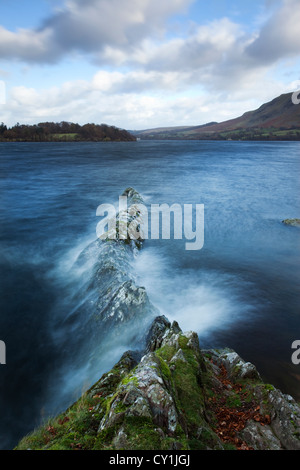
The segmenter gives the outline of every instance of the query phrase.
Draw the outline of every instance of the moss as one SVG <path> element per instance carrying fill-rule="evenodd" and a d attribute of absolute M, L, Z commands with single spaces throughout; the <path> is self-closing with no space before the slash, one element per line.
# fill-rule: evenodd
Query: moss
<path fill-rule="evenodd" d="M 176 348 L 167 344 L 155 351 L 155 354 L 160 358 L 167 362 L 171 362 L 170 361 L 175 354 L 176 352 Z"/>
<path fill-rule="evenodd" d="M 159 429 L 152 418 L 145 416 L 127 416 L 128 405 L 124 405 L 124 398 L 128 391 L 139 387 L 140 383 L 136 375 L 136 368 L 132 369 L 135 362 L 128 356 L 117 364 L 109 373 L 105 375 L 86 393 L 64 413 L 46 423 L 29 436 L 25 437 L 18 445 L 18 449 L 47 450 L 112 450 L 118 449 L 133 450 L 194 450 L 217 449 L 234 450 L 234 445 L 222 443 L 214 431 L 218 428 L 217 412 L 218 406 L 226 407 L 230 414 L 236 409 L 250 409 L 250 405 L 258 401 L 266 404 L 266 413 L 270 403 L 269 394 L 275 387 L 249 378 L 231 382 L 232 387 L 226 388 L 226 393 L 221 394 L 220 390 L 221 378 L 218 379 L 210 361 L 210 353 L 203 357 L 199 352 L 188 345 L 190 339 L 179 333 L 176 337 L 177 346 L 168 343 L 153 353 L 153 367 L 162 378 L 175 403 L 178 418 L 176 431 L 170 434 L 163 420 Z M 98 432 L 100 422 L 104 417 L 108 418 L 105 429 Z M 183 352 L 184 360 L 178 355 L 176 360 L 170 361 L 180 348 Z"/>
<path fill-rule="evenodd" d="M 98 433 L 97 438 L 97 442 L 101 441 L 104 445 L 105 443 L 109 444 L 115 436 L 119 426 L 117 425 L 103 429 L 101 432 Z"/>
<path fill-rule="evenodd" d="M 173 376 L 177 394 L 180 410 L 187 421 L 188 430 L 193 431 L 198 428 L 203 419 L 203 396 L 202 391 L 198 383 L 197 376 L 194 367 L 189 364 L 178 361 Z"/>
<path fill-rule="evenodd" d="M 30 449 L 32 450 L 37 449 L 41 449 L 47 444 L 47 440 L 48 438 L 45 433 L 44 429 L 40 430 L 36 430 L 33 434 L 26 436 L 21 440 L 16 448 L 18 450 L 26 450 Z"/>
<path fill-rule="evenodd" d="M 224 450 L 231 451 L 236 451 L 237 449 L 233 444 L 229 443 L 223 443 L 223 446 Z"/>
<path fill-rule="evenodd" d="M 190 439 L 188 442 L 191 451 L 192 450 L 206 450 L 207 447 L 201 442 L 197 439 Z"/>
<path fill-rule="evenodd" d="M 126 416 L 124 423 L 124 431 L 127 436 L 128 448 L 135 450 L 155 450 L 161 448 L 161 442 L 162 438 L 156 427 L 153 423 L 151 419 L 144 417 L 132 416 Z"/>
<path fill-rule="evenodd" d="M 234 394 L 228 397 L 227 396 L 226 402 L 226 406 L 229 408 L 237 408 L 241 407 L 241 403 L 242 404 L 240 396 Z"/>
<path fill-rule="evenodd" d="M 178 340 L 179 348 L 184 349 L 182 350 L 187 349 L 187 344 L 189 340 L 186 336 L 182 335 L 180 335 Z"/>
<path fill-rule="evenodd" d="M 124 404 L 122 400 L 119 400 L 115 408 L 114 407 L 114 412 L 118 414 L 121 413 L 125 412 L 127 410 L 127 406 Z"/>
<path fill-rule="evenodd" d="M 170 382 L 172 378 L 172 375 L 168 365 L 167 364 L 158 354 L 157 356 L 159 360 L 160 370 L 162 375 L 166 382 Z"/>
<path fill-rule="evenodd" d="M 193 437 L 188 441 L 190 449 L 193 450 L 219 449 L 223 447 L 223 444 L 221 445 L 219 440 L 215 433 L 210 429 L 208 427 L 204 427 L 201 431 L 200 435 L 196 437 L 198 438 Z"/>
<path fill-rule="evenodd" d="M 16 448 L 18 450 L 23 450 L 29 448 L 33 450 L 60 450 L 71 449 L 77 445 L 81 448 L 85 447 L 89 441 L 93 441 L 95 437 L 101 418 L 104 414 L 98 399 L 90 397 L 88 394 L 84 394 L 81 398 L 64 413 L 54 419 L 50 419 L 31 434 L 27 436 L 20 442 Z"/>
<path fill-rule="evenodd" d="M 169 365 L 170 361 L 174 356 L 178 349 L 168 344 L 157 350 L 156 354 L 160 361 L 160 369 L 163 377 L 171 389 L 178 410 L 184 421 L 184 427 L 187 427 L 189 431 L 193 433 L 199 426 L 203 420 L 204 391 L 200 385 L 200 372 L 199 363 L 196 352 L 187 346 L 189 339 L 181 333 L 178 337 L 178 347 L 183 351 L 186 361 L 177 360 L 170 370 Z M 185 441 L 185 446 L 188 444 Z"/>
<path fill-rule="evenodd" d="M 172 450 L 178 450 L 182 451 L 187 450 L 191 450 L 189 444 L 188 440 L 186 437 L 182 438 L 172 437 L 165 437 L 162 441 L 160 449 L 165 451 Z"/>
<path fill-rule="evenodd" d="M 80 441 L 80 436 L 75 432 L 70 432 L 65 434 L 59 438 L 53 439 L 50 444 L 47 445 L 44 450 L 71 450 L 77 447 L 78 448 L 81 446 Z"/>
<path fill-rule="evenodd" d="M 123 379 L 121 383 L 122 385 L 126 385 L 130 383 L 134 384 L 136 386 L 140 385 L 139 384 L 137 377 L 133 375 L 134 373 L 134 371 L 131 375 L 127 376 Z"/>
<path fill-rule="evenodd" d="M 239 374 L 241 370 L 241 366 L 239 365 L 235 365 L 232 370 L 232 373 L 231 374 L 235 377 L 237 377 Z"/>
<path fill-rule="evenodd" d="M 264 389 L 268 391 L 274 391 L 275 389 L 273 385 L 269 384 L 264 384 Z"/>

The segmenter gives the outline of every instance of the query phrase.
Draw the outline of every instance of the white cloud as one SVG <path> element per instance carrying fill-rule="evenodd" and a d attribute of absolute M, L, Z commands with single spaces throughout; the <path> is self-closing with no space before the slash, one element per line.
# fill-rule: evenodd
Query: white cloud
<path fill-rule="evenodd" d="M 6 103 L 6 89 L 5 82 L 1 80 L 0 81 L 0 105 L 2 105 Z"/>
<path fill-rule="evenodd" d="M 17 58 L 26 62 L 53 62 L 57 55 L 57 48 L 53 40 L 53 32 L 48 27 L 42 31 L 35 31 L 20 29 L 17 33 L 11 32 L 0 26 L 0 58 L 9 59 Z"/>
<path fill-rule="evenodd" d="M 281 63 L 283 59 L 295 57 L 300 54 L 299 39 L 300 8 L 298 0 L 269 0 L 269 15 L 259 26 L 257 31 L 250 33 L 244 31 L 243 27 L 228 18 L 224 18 L 204 24 L 193 24 L 192 28 L 181 31 L 180 35 L 165 35 L 167 19 L 173 14 L 186 8 L 192 0 L 96 0 L 69 0 L 62 9 L 57 11 L 36 31 L 22 30 L 12 33 L 0 26 L 0 57 L 21 59 L 28 63 L 56 62 L 76 51 L 76 59 L 83 68 L 87 60 L 102 67 L 109 65 L 110 69 L 101 69 L 88 80 L 76 80 L 60 83 L 58 77 L 52 88 L 38 91 L 31 86 L 7 86 L 7 102 L 2 111 L 2 118 L 9 126 L 18 122 L 34 123 L 44 120 L 84 122 L 102 122 L 128 128 L 142 128 L 161 126 L 202 124 L 214 120 L 219 121 L 235 117 L 284 92 L 291 91 L 287 87 L 298 78 L 294 74 L 281 81 L 284 66 L 291 74 L 292 66 Z M 277 64 L 281 67 L 280 74 L 276 68 Z"/>
<path fill-rule="evenodd" d="M 281 59 L 292 56 L 299 55 L 300 51 L 300 5 L 299 0 L 282 0 L 280 7 L 274 13 L 262 27 L 258 33 L 256 38 L 247 49 L 246 52 L 253 60 L 265 63 L 273 63 Z"/>
<path fill-rule="evenodd" d="M 165 30 L 165 22 L 168 17 L 181 11 L 190 4 L 192 0 L 131 0 L 127 2 L 123 0 L 69 0 L 64 7 L 50 17 L 36 30 L 27 30 L 23 29 L 16 32 L 11 32 L 0 26 L 0 57 L 5 58 L 18 59 L 29 62 L 46 63 L 51 63 L 74 51 L 78 51 L 92 56 L 97 55 L 107 48 L 112 47 L 116 48 L 120 51 L 128 51 L 135 47 L 145 38 L 151 35 L 161 36 Z"/>
<path fill-rule="evenodd" d="M 202 124 L 212 121 L 221 121 L 236 117 L 248 110 L 255 109 L 267 99 L 272 99 L 279 94 L 290 91 L 290 87 L 271 79 L 261 76 L 259 91 L 256 83 L 250 76 L 244 88 L 234 88 L 225 94 L 221 92 L 212 93 L 208 95 L 198 90 L 187 93 L 183 92 L 182 77 L 175 72 L 166 73 L 158 72 L 147 73 L 134 71 L 125 73 L 100 71 L 89 81 L 77 80 L 66 82 L 61 85 L 40 91 L 22 86 L 11 88 L 6 104 L 2 110 L 1 119 L 8 125 L 13 125 L 17 122 L 35 124 L 44 120 L 57 122 L 65 120 L 83 124 L 88 122 L 105 123 L 128 129 L 142 129 L 161 126 L 194 125 Z M 171 85 L 173 80 L 173 89 Z"/>

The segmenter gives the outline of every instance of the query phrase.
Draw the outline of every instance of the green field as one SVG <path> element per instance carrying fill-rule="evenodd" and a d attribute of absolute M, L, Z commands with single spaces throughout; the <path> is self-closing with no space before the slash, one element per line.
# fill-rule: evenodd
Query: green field
<path fill-rule="evenodd" d="M 53 134 L 51 135 L 51 139 L 55 140 L 72 141 L 76 140 L 78 138 L 78 134 L 76 133 L 66 133 L 68 134 L 60 133 L 56 133 L 58 134 Z"/>

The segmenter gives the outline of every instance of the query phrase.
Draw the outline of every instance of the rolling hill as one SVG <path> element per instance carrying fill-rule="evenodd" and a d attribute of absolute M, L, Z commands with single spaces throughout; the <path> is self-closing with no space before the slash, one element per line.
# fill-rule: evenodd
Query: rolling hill
<path fill-rule="evenodd" d="M 246 112 L 240 117 L 219 123 L 213 122 L 198 126 L 169 127 L 152 129 L 137 131 L 130 131 L 137 137 L 143 139 L 150 139 L 205 140 L 209 139 L 222 140 L 300 140 L 300 105 L 293 104 L 292 99 L 292 93 L 286 93 L 261 106 L 257 110 Z"/>

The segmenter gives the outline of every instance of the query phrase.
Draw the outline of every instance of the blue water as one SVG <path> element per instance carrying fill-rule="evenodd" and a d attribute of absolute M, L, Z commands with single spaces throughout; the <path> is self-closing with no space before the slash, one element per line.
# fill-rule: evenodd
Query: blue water
<path fill-rule="evenodd" d="M 45 417 L 60 410 L 67 402 L 71 403 L 94 378 L 82 367 L 76 369 L 80 353 L 74 346 L 76 333 L 59 328 L 73 307 L 70 293 L 75 290 L 80 298 L 85 273 L 72 273 L 72 264 L 83 249 L 96 238 L 96 208 L 103 203 L 115 203 L 125 188 L 132 186 L 142 194 L 148 204 L 205 204 L 205 244 L 201 251 L 185 251 L 185 240 L 149 240 L 133 263 L 139 285 L 145 286 L 152 302 L 171 320 L 176 319 L 184 330 L 192 329 L 198 332 L 202 347 L 232 347 L 246 360 L 255 363 L 264 379 L 300 400 L 300 367 L 291 363 L 291 343 L 300 337 L 299 294 L 299 280 L 300 229 L 283 225 L 281 221 L 286 218 L 300 218 L 299 180 L 300 144 L 296 142 L 141 142 L 128 143 L 20 143 L 0 144 L 0 228 L 1 244 L 0 265 L 1 293 L 0 340 L 5 341 L 7 350 L 7 366 L 0 366 L 0 448 L 12 448 L 23 435 L 29 432 Z M 108 353 L 99 358 L 99 370 L 93 372 L 98 376 L 113 365 L 116 355 Z M 72 354 L 74 369 L 68 373 L 65 357 Z M 56 381 L 63 370 L 64 382 Z"/>

